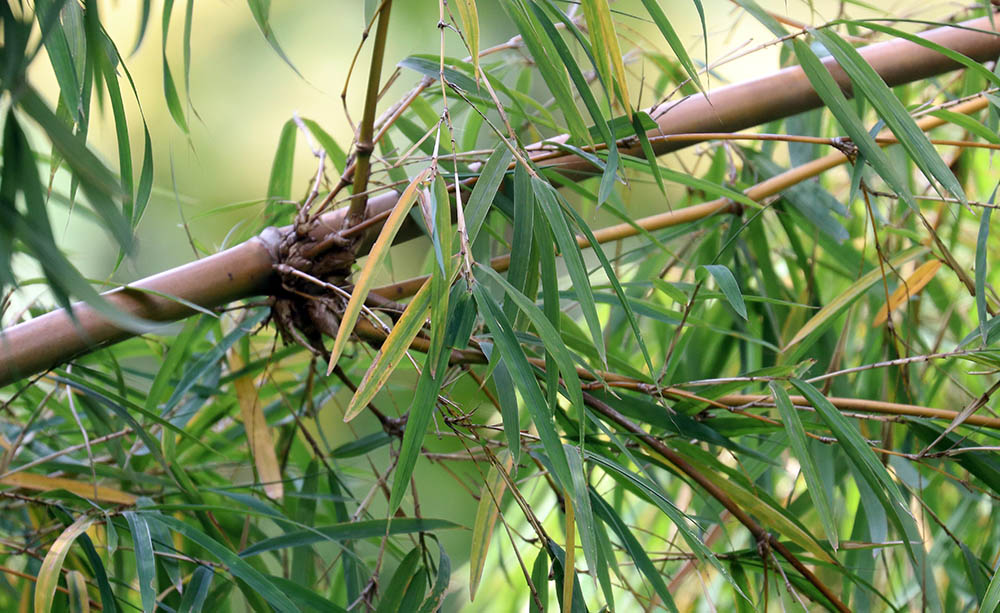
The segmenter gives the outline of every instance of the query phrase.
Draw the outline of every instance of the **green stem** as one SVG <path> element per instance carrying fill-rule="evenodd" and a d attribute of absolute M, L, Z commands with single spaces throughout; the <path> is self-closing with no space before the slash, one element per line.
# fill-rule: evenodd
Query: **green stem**
<path fill-rule="evenodd" d="M 374 147 L 373 136 L 376 107 L 379 95 L 382 66 L 384 62 L 385 48 L 392 0 L 385 0 L 380 9 L 373 47 L 365 105 L 356 146 L 356 164 L 352 192 L 353 196 L 345 220 L 344 227 L 349 228 L 363 220 L 368 200 L 367 187 L 371 169 L 370 160 Z"/>

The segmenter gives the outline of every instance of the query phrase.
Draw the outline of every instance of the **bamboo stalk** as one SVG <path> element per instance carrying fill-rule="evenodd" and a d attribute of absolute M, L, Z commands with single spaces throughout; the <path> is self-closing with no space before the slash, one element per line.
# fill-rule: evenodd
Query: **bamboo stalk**
<path fill-rule="evenodd" d="M 373 47 L 365 104 L 356 146 L 356 170 L 353 177 L 353 195 L 345 221 L 345 228 L 363 221 L 368 197 L 367 188 L 370 175 L 370 162 L 374 147 L 373 137 L 376 108 L 380 90 L 381 74 L 384 58 L 392 0 L 386 0 L 380 7 L 376 32 Z"/>
<path fill-rule="evenodd" d="M 648 134 L 654 138 L 666 134 L 708 132 L 732 132 L 822 106 L 801 68 L 791 67 L 759 79 L 720 88 L 707 96 L 700 94 L 651 110 L 659 126 Z M 272 269 L 274 245 L 292 230 L 271 228 L 247 242 L 204 259 L 141 280 L 130 287 L 166 294 L 206 308 L 214 308 L 241 298 L 268 293 L 276 280 Z M 92 349 L 129 338 L 134 333 L 110 323 L 85 304 L 79 303 L 72 308 L 74 318 L 62 309 L 5 329 L 0 337 L 0 387 L 37 372 L 47 370 Z M 890 86 L 916 81 L 962 67 L 945 56 L 904 39 L 861 47 L 859 51 Z M 197 311 L 181 303 L 125 287 L 103 294 L 111 303 L 131 315 L 154 322 L 172 321 L 192 315 Z M 944 26 L 924 33 L 922 37 L 979 61 L 990 61 L 1000 55 L 1000 36 Z M 346 208 L 324 214 L 311 234 L 321 238 L 344 227 Z M 376 216 L 392 209 L 399 195 L 392 193 L 369 199 L 364 218 Z M 544 162 L 568 171 L 585 170 L 590 164 L 578 158 L 566 156 Z M 691 142 L 673 142 L 657 139 L 653 149 L 658 155 L 687 146 Z M 827 59 L 827 66 L 848 95 L 851 85 L 845 73 Z M 364 254 L 380 229 L 374 224 L 359 241 L 358 254 Z M 962 28 L 990 30 L 989 16 L 961 23 Z M 403 228 L 396 238 L 401 241 L 416 237 L 419 231 L 411 225 Z M 639 145 L 621 148 L 624 154 L 641 155 Z M 696 212 L 679 212 L 663 214 L 685 216 Z M 713 203 L 704 203 L 702 211 L 710 209 Z"/>

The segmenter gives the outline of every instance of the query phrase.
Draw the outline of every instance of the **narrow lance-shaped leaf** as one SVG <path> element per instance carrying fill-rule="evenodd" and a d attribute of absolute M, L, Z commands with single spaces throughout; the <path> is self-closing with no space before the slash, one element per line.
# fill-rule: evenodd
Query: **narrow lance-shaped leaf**
<path fill-rule="evenodd" d="M 932 280 L 943 263 L 937 259 L 931 259 L 917 268 L 901 282 L 894 292 L 890 295 L 887 303 L 883 305 L 876 314 L 872 324 L 874 328 L 886 322 L 890 313 L 915 296 Z"/>
<path fill-rule="evenodd" d="M 675 30 L 661 8 L 658 0 L 642 0 L 643 5 L 667 42 L 679 62 L 691 80 L 699 90 L 703 90 L 696 68 Z M 702 22 L 704 27 L 704 18 L 699 0 L 695 0 L 702 15 Z"/>
<path fill-rule="evenodd" d="M 456 0 L 453 6 L 456 8 L 460 18 L 465 41 L 468 46 L 473 62 L 477 79 L 479 76 L 479 45 L 480 41 L 479 20 L 476 0 Z"/>
<path fill-rule="evenodd" d="M 156 607 L 156 566 L 150 528 L 144 516 L 131 511 L 123 513 L 129 525 L 133 541 L 140 592 L 144 613 L 151 613 Z"/>
<path fill-rule="evenodd" d="M 501 470 L 509 471 L 513 465 L 512 458 L 508 455 L 506 460 L 500 468 L 495 464 L 491 465 L 482 487 L 474 521 L 469 560 L 470 579 L 469 584 L 470 600 L 474 600 L 483 572 L 496 521 L 502 508 L 503 497 L 506 491 L 507 482 L 499 472 Z"/>
<path fill-rule="evenodd" d="M 270 24 L 270 0 L 248 0 L 248 5 L 255 21 L 264 37 L 272 48 L 279 56 L 297 75 L 302 76 L 287 56 L 279 44 Z"/>
<path fill-rule="evenodd" d="M 364 265 L 356 280 L 354 290 L 343 314 L 328 364 L 327 375 L 332 372 L 352 332 L 370 290 L 374 283 L 375 274 L 380 268 L 389 251 L 393 239 L 405 220 L 409 211 L 417 196 L 417 191 L 423 187 L 430 174 L 430 168 L 419 173 L 401 195 L 389 217 L 385 222 L 379 235 L 371 249 Z"/>
<path fill-rule="evenodd" d="M 371 363 L 350 402 L 344 416 L 344 422 L 351 421 L 368 405 L 398 366 L 413 340 L 422 328 L 428 311 L 430 296 L 430 281 L 424 283 L 410 302 L 380 348 L 378 353 Z"/>
<path fill-rule="evenodd" d="M 958 180 L 938 154 L 926 136 L 877 72 L 864 59 L 856 49 L 831 30 L 812 30 L 813 35 L 826 47 L 850 77 L 854 88 L 865 96 L 896 136 L 913 161 L 931 182 L 935 179 L 960 201 L 966 203 L 966 196 Z"/>
<path fill-rule="evenodd" d="M 704 270 L 711 274 L 731 307 L 745 320 L 747 319 L 747 313 L 743 296 L 735 277 L 728 267 L 722 265 L 712 264 L 699 266 Z"/>
<path fill-rule="evenodd" d="M 184 522 L 170 516 L 157 514 L 154 520 L 154 516 L 148 516 L 146 521 L 156 521 L 166 525 L 170 530 L 178 533 L 203 548 L 226 567 L 233 576 L 240 579 L 280 613 L 297 613 L 299 610 L 291 600 L 264 575 L 250 565 L 229 549 L 207 535 Z"/>
<path fill-rule="evenodd" d="M 809 451 L 804 426 L 786 391 L 777 384 L 772 382 L 770 387 L 793 452 L 802 469 L 807 491 L 815 507 L 828 540 L 835 551 L 839 548 L 839 541 L 836 523 L 827 489 L 822 480 L 813 455 Z"/>
<path fill-rule="evenodd" d="M 577 240 L 570 230 L 560 205 L 558 195 L 550 184 L 536 176 L 533 180 L 536 199 L 554 235 L 573 284 L 573 290 L 577 295 L 579 304 L 585 320 L 591 333 L 591 337 L 602 363 L 607 364 L 607 357 L 603 337 L 603 328 L 597 314 L 592 289 Z"/>
<path fill-rule="evenodd" d="M 582 3 L 594 51 L 597 57 L 598 69 L 604 77 L 606 83 L 614 83 L 620 101 L 627 115 L 631 120 L 632 112 L 622 53 L 618 41 L 618 37 L 612 20 L 610 7 L 607 0 L 583 0 Z"/>
<path fill-rule="evenodd" d="M 855 468 L 878 498 L 888 517 L 900 532 L 905 546 L 915 564 L 917 560 L 915 548 L 919 546 L 919 539 L 913 517 L 909 513 L 906 501 L 899 488 L 866 441 L 857 430 L 824 395 L 809 383 L 793 378 L 791 382 L 806 398 L 830 429 Z M 912 543 L 910 539 L 915 539 L 918 543 Z"/>
<path fill-rule="evenodd" d="M 975 263 L 975 281 L 976 303 L 980 334 L 984 346 L 988 343 L 986 326 L 988 319 L 985 285 L 987 269 L 987 248 L 989 233 L 989 225 L 993 208 L 987 207 L 982 214 L 977 240 Z M 1000 185 L 999 183 L 991 195 L 989 204 L 993 203 Z"/>
<path fill-rule="evenodd" d="M 82 515 L 62 532 L 49 549 L 39 569 L 35 583 L 34 600 L 34 613 L 50 613 L 55 593 L 61 574 L 62 567 L 70 548 L 76 539 L 87 530 L 94 521 L 93 517 Z"/>
<path fill-rule="evenodd" d="M 829 323 L 843 310 L 875 283 L 882 278 L 881 270 L 877 268 L 864 275 L 850 286 L 837 297 L 827 302 L 794 336 L 783 348 L 784 352 L 798 343 L 817 330 Z M 893 257 L 888 263 L 888 267 L 895 268 L 910 260 L 927 253 L 928 247 L 918 246 L 909 249 Z"/>
<path fill-rule="evenodd" d="M 569 469 L 562 443 L 555 429 L 552 416 L 547 412 L 547 405 L 531 368 L 520 346 L 516 341 L 512 327 L 500 308 L 493 301 L 481 284 L 475 283 L 472 288 L 480 312 L 493 335 L 495 345 L 500 351 L 523 398 L 538 432 L 542 445 L 552 464 L 555 478 L 564 489 L 572 484 Z"/>

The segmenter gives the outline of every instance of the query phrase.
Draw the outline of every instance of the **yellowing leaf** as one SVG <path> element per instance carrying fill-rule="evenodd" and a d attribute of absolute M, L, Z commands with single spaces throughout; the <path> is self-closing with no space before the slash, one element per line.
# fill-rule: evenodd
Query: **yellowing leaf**
<path fill-rule="evenodd" d="M 419 191 L 429 179 L 431 172 L 429 168 L 423 171 L 409 184 L 400 197 L 392 212 L 385 222 L 379 235 L 369 253 L 364 266 L 358 276 L 354 290 L 343 314 L 328 366 L 327 375 L 331 373 L 343 351 L 356 323 L 369 292 L 373 285 L 375 274 L 380 268 L 392 245 L 392 241 L 406 217 Z"/>
<path fill-rule="evenodd" d="M 64 530 L 52 545 L 45 557 L 38 572 L 35 587 L 34 609 L 35 613 L 50 613 L 54 596 L 59 580 L 63 564 L 69 549 L 78 537 L 85 532 L 94 521 L 93 517 L 82 515 L 72 524 Z"/>
<path fill-rule="evenodd" d="M 269 498 L 279 501 L 283 496 L 283 483 L 272 435 L 261 407 L 259 397 L 252 375 L 248 374 L 235 379 L 234 384 L 247 439 L 255 464 L 259 480 L 263 483 L 264 491 Z M 244 364 L 235 346 L 229 351 L 228 358 L 230 370 L 236 372 L 243 368 Z"/>
<path fill-rule="evenodd" d="M 873 321 L 873 327 L 878 327 L 886 322 L 890 311 L 894 311 L 911 297 L 920 292 L 933 278 L 942 265 L 940 260 L 934 259 L 926 262 L 913 271 L 896 289 L 889 297 L 889 301 L 880 308 Z"/>
<path fill-rule="evenodd" d="M 474 524 L 471 545 L 469 562 L 470 574 L 470 601 L 474 599 L 483 571 L 495 523 L 499 515 L 498 506 L 501 502 L 507 486 L 506 481 L 500 473 L 496 465 L 492 465 L 489 471 L 481 491 Z M 504 470 L 509 471 L 512 466 L 512 456 L 508 455 L 504 463 Z"/>
<path fill-rule="evenodd" d="M 882 277 L 881 269 L 877 267 L 856 281 L 843 292 L 818 311 L 795 335 L 781 351 L 786 351 L 828 322 Z M 917 246 L 900 253 L 889 262 L 890 267 L 895 268 L 912 259 L 920 256 L 928 252 L 928 247 Z"/>
<path fill-rule="evenodd" d="M 463 34 L 471 55 L 477 80 L 479 77 L 479 29 L 478 12 L 475 0 L 455 0 L 454 5 L 459 15 L 462 25 Z"/>
<path fill-rule="evenodd" d="M 99 485 L 95 487 L 92 483 L 59 477 L 52 477 L 30 473 L 20 472 L 7 475 L 0 479 L 0 485 L 39 491 L 48 491 L 63 489 L 86 499 L 122 505 L 131 505 L 135 503 L 136 497 L 123 491 L 108 487 Z"/>
<path fill-rule="evenodd" d="M 90 613 L 90 605 L 86 582 L 82 573 L 73 569 L 66 574 L 66 581 L 68 589 L 70 613 Z"/>
<path fill-rule="evenodd" d="M 617 34 L 612 20 L 610 7 L 607 0 L 584 0 L 583 4 L 585 17 L 589 31 L 593 51 L 599 70 L 606 82 L 609 92 L 613 92 L 617 83 L 620 100 L 625 109 L 627 116 L 631 119 L 632 113 L 622 55 L 618 41 Z M 614 71 L 614 81 L 611 75 Z"/>
<path fill-rule="evenodd" d="M 426 281 L 408 305 L 382 345 L 377 355 L 370 365 L 349 404 L 343 419 L 348 422 L 358 415 L 374 397 L 394 371 L 406 353 L 406 350 L 421 328 L 428 312 L 431 282 Z"/>

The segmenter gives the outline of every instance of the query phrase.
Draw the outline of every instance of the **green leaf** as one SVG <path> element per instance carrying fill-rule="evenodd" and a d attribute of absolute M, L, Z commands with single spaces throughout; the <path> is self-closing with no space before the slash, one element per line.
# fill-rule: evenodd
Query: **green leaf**
<path fill-rule="evenodd" d="M 663 580 L 663 576 L 653 563 L 642 546 L 622 519 L 607 502 L 591 488 L 590 495 L 593 507 L 598 517 L 612 529 L 624 547 L 627 554 L 635 564 L 637 569 L 670 611 L 679 611 L 666 585 Z"/>
<path fill-rule="evenodd" d="M 293 178 L 295 145 L 296 144 L 297 126 L 294 120 L 290 119 L 283 125 L 273 159 L 267 193 L 269 204 L 272 210 L 284 205 L 284 201 L 291 201 L 291 194 Z"/>
<path fill-rule="evenodd" d="M 554 468 L 554 477 L 561 487 L 568 490 L 572 483 L 564 449 L 555 428 L 551 414 L 547 410 L 547 405 L 530 366 L 526 359 L 522 349 L 515 338 L 513 329 L 500 308 L 487 293 L 481 284 L 475 283 L 472 288 L 480 313 L 493 334 L 494 341 L 510 371 L 515 383 L 523 398 L 538 432 L 542 445 Z"/>
<path fill-rule="evenodd" d="M 191 578 L 185 587 L 182 599 L 178 607 L 178 613 L 196 613 L 202 611 L 207 596 L 214 576 L 214 573 L 210 566 L 199 565 L 192 574 Z"/>
<path fill-rule="evenodd" d="M 866 441 L 857 430 L 823 394 L 810 384 L 793 377 L 790 382 L 803 394 L 840 443 L 840 447 L 848 457 L 854 467 L 875 494 L 890 520 L 900 532 L 905 546 L 915 564 L 917 564 L 917 555 L 915 551 L 920 541 L 913 518 L 908 509 L 907 502 L 899 488 Z"/>
<path fill-rule="evenodd" d="M 343 150 L 329 134 L 315 121 L 307 118 L 302 118 L 302 122 L 306 125 L 313 137 L 316 138 L 320 145 L 325 151 L 328 159 L 334 166 L 338 173 L 343 173 L 346 163 L 346 154 Z"/>
<path fill-rule="evenodd" d="M 747 313 L 741 290 L 732 272 L 725 265 L 710 264 L 712 265 L 702 265 L 698 268 L 704 270 L 711 274 L 731 307 L 745 320 L 747 319 Z"/>
<path fill-rule="evenodd" d="M 354 540 L 379 537 L 458 528 L 458 525 L 446 520 L 419 518 L 395 518 L 393 519 L 352 521 L 306 529 L 289 531 L 279 536 L 269 538 L 258 541 L 240 552 L 240 557 L 244 558 L 275 550 L 304 546 L 319 542 Z"/>
<path fill-rule="evenodd" d="M 396 468 L 394 472 L 392 489 L 389 504 L 390 514 L 396 511 L 408 489 L 413 471 L 422 446 L 425 433 L 429 425 L 437 404 L 437 399 L 447 368 L 448 352 L 442 352 L 439 364 L 431 364 L 432 356 L 428 354 L 414 392 Z"/>
<path fill-rule="evenodd" d="M 802 469 L 807 491 L 819 516 L 828 540 L 835 552 L 838 548 L 839 542 L 836 522 L 833 514 L 828 491 L 822 480 L 814 458 L 808 448 L 808 442 L 802 422 L 788 395 L 782 387 L 773 382 L 769 385 L 773 395 L 787 434 L 791 448 Z"/>
<path fill-rule="evenodd" d="M 856 49 L 831 30 L 812 30 L 813 35 L 827 48 L 850 77 L 856 91 L 862 94 L 869 101 L 899 140 L 912 159 L 931 183 L 936 178 L 944 188 L 965 204 L 967 199 L 959 181 L 938 154 L 926 136 L 887 85 Z"/>
<path fill-rule="evenodd" d="M 982 214 L 977 239 L 975 261 L 975 295 L 980 334 L 983 344 L 987 343 L 987 333 L 986 326 L 988 319 L 986 296 L 987 248 L 989 233 L 989 226 L 992 208 L 985 208 Z"/>
<path fill-rule="evenodd" d="M 270 0 L 248 0 L 248 5 L 255 21 L 258 27 L 270 46 L 278 55 L 297 75 L 302 76 L 286 55 L 279 44 L 270 24 L 269 18 L 270 8 Z"/>
<path fill-rule="evenodd" d="M 664 13 L 657 0 L 642 0 L 643 5 L 667 42 L 679 62 L 689 77 L 699 90 L 704 90 L 699 78 L 698 72 L 679 37 Z M 704 16 L 701 10 L 700 2 L 696 0 L 702 17 L 702 24 L 704 28 Z"/>
<path fill-rule="evenodd" d="M 553 233 L 572 281 L 573 289 L 577 296 L 579 305 L 591 333 L 591 338 L 603 364 L 607 366 L 607 357 L 603 337 L 603 327 L 598 317 L 588 273 L 584 265 L 581 251 L 576 239 L 570 231 L 560 204 L 558 194 L 550 184 L 535 176 L 533 183 L 536 199 Z"/>
<path fill-rule="evenodd" d="M 51 609 L 64 561 L 74 541 L 86 531 L 94 521 L 92 517 L 81 515 L 57 537 L 49 549 L 37 572 L 34 593 L 34 613 L 49 613 Z"/>
<path fill-rule="evenodd" d="M 225 566 L 232 575 L 243 582 L 274 607 L 280 613 L 296 613 L 300 610 L 269 578 L 251 566 L 239 556 L 206 534 L 175 518 L 165 515 L 158 514 L 148 516 L 146 521 L 153 521 L 161 523 L 171 530 L 183 536 L 203 548 Z"/>
<path fill-rule="evenodd" d="M 128 511 L 123 514 L 128 523 L 132 536 L 141 598 L 144 613 L 151 613 L 157 608 L 156 579 L 156 566 L 150 529 L 144 516 L 132 511 Z"/>
<path fill-rule="evenodd" d="M 862 155 L 886 182 L 914 211 L 919 213 L 919 208 L 903 179 L 889 161 L 885 154 L 862 124 L 860 119 L 829 72 L 809 46 L 799 39 L 793 39 L 793 44 L 796 55 L 804 72 L 820 98 L 833 114 Z M 921 134 L 921 138 L 927 139 Z"/>

